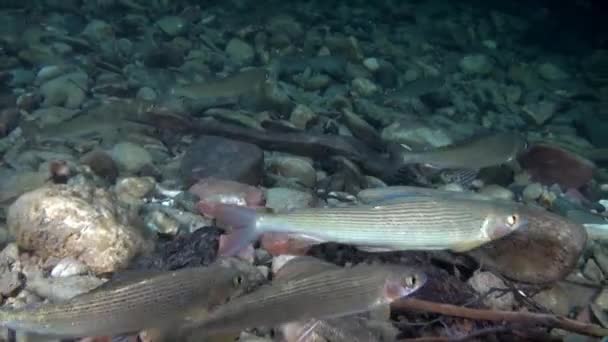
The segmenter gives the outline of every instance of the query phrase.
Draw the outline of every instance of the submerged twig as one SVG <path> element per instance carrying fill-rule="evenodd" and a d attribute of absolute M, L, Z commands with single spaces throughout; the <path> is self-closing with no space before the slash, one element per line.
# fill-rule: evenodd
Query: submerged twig
<path fill-rule="evenodd" d="M 608 336 L 608 330 L 592 324 L 588 324 L 561 316 L 549 314 L 483 309 L 475 309 L 411 298 L 407 298 L 393 303 L 393 309 L 406 310 L 415 310 L 431 312 L 446 315 L 466 318 L 478 320 L 495 321 L 499 321 L 532 325 L 539 325 L 551 328 L 557 328 L 585 335 L 600 337 Z"/>

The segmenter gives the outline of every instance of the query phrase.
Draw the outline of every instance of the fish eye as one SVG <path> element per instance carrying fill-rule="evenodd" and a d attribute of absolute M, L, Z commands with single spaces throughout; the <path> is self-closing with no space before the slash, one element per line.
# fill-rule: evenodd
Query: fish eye
<path fill-rule="evenodd" d="M 238 287 L 242 285 L 244 281 L 243 277 L 240 274 L 233 279 L 233 285 L 236 287 Z"/>
<path fill-rule="evenodd" d="M 508 216 L 506 221 L 509 226 L 511 226 L 515 225 L 518 221 L 518 216 L 514 214 Z"/>
<path fill-rule="evenodd" d="M 406 286 L 412 288 L 416 286 L 417 282 L 417 281 L 416 277 L 412 276 L 406 276 L 404 280 Z"/>

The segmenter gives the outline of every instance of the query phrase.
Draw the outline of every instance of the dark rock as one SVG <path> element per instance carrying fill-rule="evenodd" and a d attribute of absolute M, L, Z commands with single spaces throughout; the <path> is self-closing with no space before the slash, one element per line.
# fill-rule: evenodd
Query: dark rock
<path fill-rule="evenodd" d="M 180 168 L 181 176 L 187 184 L 189 186 L 201 179 L 212 177 L 220 179 L 231 180 L 252 185 L 258 185 L 262 177 L 264 161 L 264 155 L 262 150 L 255 145 L 214 136 L 202 136 L 188 148 L 183 158 Z"/>
<path fill-rule="evenodd" d="M 159 240 L 156 245 L 154 251 L 150 254 L 138 257 L 130 264 L 129 269 L 138 270 L 173 270 L 187 267 L 206 266 L 210 264 L 216 259 L 219 242 L 220 230 L 212 227 L 203 227 L 191 233 L 182 232 L 170 240 Z"/>
<path fill-rule="evenodd" d="M 602 118 L 595 116 L 585 116 L 579 123 L 579 127 L 583 136 L 589 140 L 595 147 L 604 148 L 608 148 L 608 135 L 605 133 L 608 132 L 608 118 Z"/>

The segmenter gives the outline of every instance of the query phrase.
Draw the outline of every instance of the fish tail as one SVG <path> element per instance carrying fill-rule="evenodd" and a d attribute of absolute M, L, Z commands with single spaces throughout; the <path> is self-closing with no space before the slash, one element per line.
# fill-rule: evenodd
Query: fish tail
<path fill-rule="evenodd" d="M 213 217 L 216 221 L 217 225 L 223 228 L 231 228 L 231 233 L 222 237 L 219 253 L 222 256 L 233 256 L 245 248 L 249 244 L 256 240 L 259 234 L 256 228 L 256 224 L 259 213 L 255 209 L 236 205 L 218 203 L 200 202 L 198 205 L 199 210 L 205 215 Z"/>

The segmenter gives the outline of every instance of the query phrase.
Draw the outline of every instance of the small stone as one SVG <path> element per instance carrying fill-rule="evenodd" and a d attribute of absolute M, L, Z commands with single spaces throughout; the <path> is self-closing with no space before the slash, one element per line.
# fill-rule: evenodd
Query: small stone
<path fill-rule="evenodd" d="M 69 258 L 64 258 L 52 269 L 51 274 L 52 277 L 65 277 L 77 275 L 83 275 L 88 273 L 89 271 L 88 267 L 83 263 L 73 258 L 67 257 Z"/>
<path fill-rule="evenodd" d="M 481 190 L 480 188 L 479 193 L 484 195 L 498 199 L 513 200 L 515 197 L 514 193 L 510 190 L 498 185 L 492 184 L 484 186 Z"/>
<path fill-rule="evenodd" d="M 156 22 L 156 25 L 166 34 L 170 36 L 177 36 L 183 34 L 186 30 L 188 26 L 186 20 L 180 17 L 176 16 L 164 16 Z"/>
<path fill-rule="evenodd" d="M 265 202 L 265 197 L 264 192 L 260 189 L 250 185 L 228 180 L 224 180 L 211 177 L 200 180 L 189 188 L 188 192 L 196 195 L 200 201 L 209 202 L 215 202 L 227 204 L 256 207 L 263 206 Z"/>
<path fill-rule="evenodd" d="M 256 267 L 257 268 L 265 279 L 268 279 L 270 272 L 270 268 L 268 266 L 260 265 Z"/>
<path fill-rule="evenodd" d="M 405 72 L 404 79 L 407 82 L 412 82 L 416 80 L 420 77 L 420 72 L 416 69 L 409 69 Z"/>
<path fill-rule="evenodd" d="M 376 71 L 380 68 L 380 65 L 377 59 L 375 58 L 366 58 L 363 62 L 364 66 L 369 70 L 373 72 Z"/>
<path fill-rule="evenodd" d="M 113 26 L 103 21 L 99 20 L 92 20 L 84 29 L 82 33 L 85 37 L 97 42 L 101 42 L 113 40 L 114 36 Z"/>
<path fill-rule="evenodd" d="M 18 289 L 22 287 L 22 281 L 18 271 L 11 271 L 9 272 L 5 272 L 0 275 L 0 295 L 7 297 L 13 296 Z"/>
<path fill-rule="evenodd" d="M 248 65 L 252 64 L 255 57 L 255 51 L 252 46 L 242 40 L 237 38 L 232 38 L 228 43 L 226 47 L 225 51 L 229 58 L 238 65 Z"/>
<path fill-rule="evenodd" d="M 442 189 L 447 191 L 460 192 L 464 192 L 465 189 L 464 188 L 461 184 L 455 183 L 449 183 L 439 187 Z"/>
<path fill-rule="evenodd" d="M 491 272 L 483 272 L 477 271 L 467 282 L 470 286 L 482 296 L 490 292 L 491 289 L 506 289 L 507 287 L 502 279 L 499 278 Z M 484 304 L 494 309 L 501 310 L 512 310 L 514 306 L 514 297 L 512 293 L 505 293 L 504 296 L 502 292 L 494 292 L 484 297 Z"/>
<path fill-rule="evenodd" d="M 158 95 L 155 90 L 149 87 L 143 87 L 138 90 L 138 91 L 136 95 L 137 98 L 148 101 L 153 101 L 157 99 Z"/>
<path fill-rule="evenodd" d="M 542 196 L 544 190 L 542 185 L 539 183 L 534 182 L 530 184 L 525 187 L 522 194 L 524 201 L 530 202 L 534 202 Z"/>
<path fill-rule="evenodd" d="M 586 278 L 595 282 L 599 282 L 603 279 L 603 275 L 601 270 L 597 264 L 594 259 L 588 259 L 583 270 L 583 273 Z"/>
<path fill-rule="evenodd" d="M 144 223 L 146 227 L 151 231 L 167 235 L 176 235 L 179 231 L 180 226 L 179 222 L 167 214 L 163 212 L 159 211 L 152 211 L 145 215 L 144 219 Z"/>
<path fill-rule="evenodd" d="M 117 144 L 116 144 L 110 152 L 112 159 L 117 163 L 119 167 L 130 173 L 136 173 L 146 166 L 152 165 L 152 157 L 147 150 L 139 145 L 129 142 L 122 142 Z"/>
<path fill-rule="evenodd" d="M 301 185 L 310 188 L 314 187 L 316 184 L 316 171 L 311 160 L 301 157 L 279 155 L 268 158 L 266 162 L 268 170 L 273 173 L 282 177 L 295 181 Z"/>
<path fill-rule="evenodd" d="M 570 304 L 568 300 L 568 294 L 564 288 L 560 284 L 556 284 L 556 285 L 546 290 L 544 290 L 536 294 L 533 298 L 533 300 L 544 307 L 548 309 L 552 312 L 559 315 L 565 316 L 569 313 L 570 309 Z"/>
<path fill-rule="evenodd" d="M 554 64 L 550 63 L 544 63 L 538 66 L 538 71 L 541 77 L 548 81 L 556 81 L 565 80 L 570 78 L 569 74 L 564 71 L 560 68 Z"/>
<path fill-rule="evenodd" d="M 75 72 L 69 74 L 63 75 L 53 79 L 41 85 L 40 92 L 43 96 L 44 100 L 41 105 L 42 107 L 63 106 L 70 109 L 79 108 L 86 98 L 86 92 L 88 88 L 88 74 L 81 72 Z"/>
<path fill-rule="evenodd" d="M 266 195 L 267 198 L 266 203 L 266 207 L 271 208 L 276 212 L 287 212 L 295 209 L 308 208 L 312 206 L 315 201 L 313 195 L 310 193 L 288 188 L 272 188 L 267 190 Z"/>
<path fill-rule="evenodd" d="M 476 55 L 470 55 L 463 57 L 459 64 L 461 69 L 466 73 L 471 74 L 485 75 L 490 73 L 493 69 L 493 64 L 489 58 L 486 55 L 478 54 Z"/>
<path fill-rule="evenodd" d="M 354 91 L 363 96 L 368 96 L 372 95 L 378 91 L 379 87 L 371 81 L 368 79 L 360 77 L 356 77 L 352 82 L 352 86 Z"/>
<path fill-rule="evenodd" d="M 255 145 L 247 143 L 214 136 L 201 136 L 198 140 L 193 143 L 186 151 L 181 162 L 180 169 L 180 173 L 187 185 L 191 185 L 204 178 L 212 177 L 220 179 L 231 180 L 247 184 L 256 185 L 260 183 L 263 171 L 264 161 L 264 154 L 262 150 Z"/>
<path fill-rule="evenodd" d="M 120 180 L 115 186 L 114 191 L 116 195 L 118 200 L 123 203 L 131 203 L 139 201 L 150 194 L 155 188 L 156 184 L 155 180 L 151 177 L 128 177 Z"/>
<path fill-rule="evenodd" d="M 497 48 L 497 44 L 496 41 L 492 40 L 484 40 L 482 43 L 483 45 L 489 49 L 494 50 Z"/>
<path fill-rule="evenodd" d="M 317 118 L 317 115 L 308 106 L 301 104 L 297 104 L 293 110 L 291 114 L 290 119 L 291 123 L 293 123 L 295 127 L 302 129 L 306 129 L 309 122 L 310 122 Z"/>

